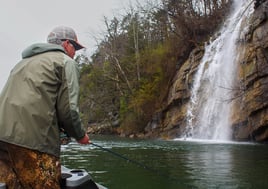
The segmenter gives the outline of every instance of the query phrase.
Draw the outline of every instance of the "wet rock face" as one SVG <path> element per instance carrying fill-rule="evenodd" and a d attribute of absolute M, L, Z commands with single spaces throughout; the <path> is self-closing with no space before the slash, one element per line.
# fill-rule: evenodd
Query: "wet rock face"
<path fill-rule="evenodd" d="M 193 80 L 194 75 L 196 72 L 199 64 L 203 56 L 204 52 L 204 47 L 199 47 L 194 49 L 190 55 L 187 61 L 183 63 L 173 80 L 173 84 L 170 89 L 168 95 L 166 107 L 161 111 L 161 117 L 158 121 L 158 127 L 153 128 L 152 126 L 146 128 L 151 128 L 148 132 L 148 129 L 146 132 L 154 136 L 159 136 L 163 138 L 173 138 L 178 137 L 184 132 L 187 120 L 186 121 L 187 107 L 191 94 L 191 88 Z"/>
<path fill-rule="evenodd" d="M 268 1 L 266 1 L 256 8 L 251 16 L 248 20 L 243 22 L 244 23 L 242 27 L 245 31 L 238 41 L 238 51 L 241 53 L 238 61 L 238 68 L 236 89 L 234 90 L 234 94 L 231 120 L 233 132 L 233 139 L 241 141 L 268 141 Z M 193 82 L 193 77 L 201 60 L 204 53 L 204 48 L 201 47 L 194 49 L 187 61 L 181 66 L 176 75 L 172 86 L 170 89 L 166 105 L 161 112 L 161 119 L 158 120 L 157 127 L 152 127 L 148 126 L 148 133 L 152 133 L 156 136 L 167 138 L 172 138 L 180 136 L 185 129 L 187 108 L 191 93 L 190 89 Z"/>
<path fill-rule="evenodd" d="M 268 141 L 268 0 L 255 10 L 250 19 L 249 23 L 245 23 L 249 29 L 245 35 L 245 41 L 239 46 L 239 51 L 243 52 L 241 57 L 239 59 L 239 69 L 238 77 L 240 90 L 234 104 L 232 120 L 233 120 L 233 138 L 237 140 Z"/>

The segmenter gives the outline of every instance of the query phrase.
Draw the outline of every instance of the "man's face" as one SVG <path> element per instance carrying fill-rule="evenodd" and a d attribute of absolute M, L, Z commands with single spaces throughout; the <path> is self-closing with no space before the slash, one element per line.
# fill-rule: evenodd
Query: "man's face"
<path fill-rule="evenodd" d="M 68 56 L 72 58 L 74 57 L 76 51 L 74 47 L 70 41 L 68 40 L 67 40 L 63 42 L 63 46 Z"/>

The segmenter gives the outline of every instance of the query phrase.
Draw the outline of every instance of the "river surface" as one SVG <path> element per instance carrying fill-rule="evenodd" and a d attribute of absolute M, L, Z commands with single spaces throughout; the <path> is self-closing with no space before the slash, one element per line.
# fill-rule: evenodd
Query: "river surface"
<path fill-rule="evenodd" d="M 263 189 L 268 188 L 268 145 L 249 143 L 222 142 L 212 141 L 188 141 L 180 140 L 175 141 L 123 139 L 115 137 L 97 136 L 91 136 L 92 142 L 108 150 L 106 150 L 92 145 L 82 146 L 74 142 L 62 147 L 62 164 L 69 168 L 84 169 L 92 175 L 94 181 L 99 183 L 110 189 L 184 189 L 188 188 L 213 189 Z M 130 161 L 125 160 L 130 158 Z"/>

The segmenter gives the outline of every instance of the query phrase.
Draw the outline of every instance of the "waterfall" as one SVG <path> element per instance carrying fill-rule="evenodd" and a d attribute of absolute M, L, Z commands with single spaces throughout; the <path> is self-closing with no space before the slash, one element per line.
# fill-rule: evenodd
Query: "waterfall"
<path fill-rule="evenodd" d="M 249 6 L 250 0 L 235 0 L 233 3 L 233 8 L 230 15 L 219 32 L 219 36 L 209 43 L 205 48 L 205 52 L 195 75 L 191 91 L 191 96 L 187 111 L 187 124 L 185 134 L 185 138 L 217 140 L 230 140 L 230 123 L 231 101 L 235 76 L 237 71 L 236 60 L 238 56 L 238 52 L 236 50 L 236 43 L 239 38 L 240 32 L 240 27 L 243 17 L 249 15 L 250 10 Z"/>

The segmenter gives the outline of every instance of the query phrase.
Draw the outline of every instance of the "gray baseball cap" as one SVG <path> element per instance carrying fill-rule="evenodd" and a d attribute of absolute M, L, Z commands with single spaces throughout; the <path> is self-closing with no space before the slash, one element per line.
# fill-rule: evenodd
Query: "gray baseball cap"
<path fill-rule="evenodd" d="M 55 28 L 48 34 L 47 41 L 48 43 L 59 44 L 59 45 L 63 42 L 61 41 L 69 40 L 72 44 L 74 46 L 75 50 L 79 50 L 85 47 L 78 42 L 77 36 L 75 32 L 72 28 L 64 26 L 59 26 Z"/>

